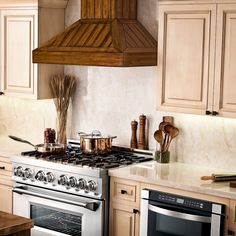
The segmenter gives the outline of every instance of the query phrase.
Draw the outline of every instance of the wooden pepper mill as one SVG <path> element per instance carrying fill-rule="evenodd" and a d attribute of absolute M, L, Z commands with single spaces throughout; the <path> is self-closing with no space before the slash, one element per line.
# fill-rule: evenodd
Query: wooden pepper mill
<path fill-rule="evenodd" d="M 137 142 L 137 130 L 138 122 L 134 120 L 131 122 L 131 133 L 132 131 L 131 135 L 131 139 L 130 146 L 132 148 L 136 148 L 138 147 Z"/>
<path fill-rule="evenodd" d="M 142 149 L 145 150 L 146 148 L 146 143 L 145 132 L 146 120 L 146 116 L 142 114 L 143 115 L 139 116 L 139 134 L 138 145 L 138 149 Z"/>

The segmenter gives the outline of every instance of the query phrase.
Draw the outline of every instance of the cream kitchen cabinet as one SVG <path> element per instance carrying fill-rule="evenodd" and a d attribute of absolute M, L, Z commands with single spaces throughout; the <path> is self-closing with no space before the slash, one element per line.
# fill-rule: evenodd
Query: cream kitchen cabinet
<path fill-rule="evenodd" d="M 110 196 L 109 235 L 112 236 L 134 236 L 139 235 L 140 220 L 140 216 L 141 192 L 142 189 L 150 189 L 175 194 L 182 196 L 192 197 L 194 198 L 221 203 L 226 205 L 225 230 L 224 236 L 232 235 L 236 235 L 236 201 L 227 198 L 194 192 L 172 188 L 158 185 L 129 180 L 112 176 L 110 184 Z"/>
<path fill-rule="evenodd" d="M 0 156 L 0 211 L 9 212 L 7 213 L 12 213 L 12 182 L 11 178 L 12 174 L 12 166 L 10 161 L 9 158 Z"/>
<path fill-rule="evenodd" d="M 50 90 L 50 77 L 54 74 L 59 74 L 63 72 L 63 66 L 56 65 L 32 64 L 32 50 L 48 40 L 51 37 L 64 29 L 64 9 L 66 6 L 67 1 L 63 0 L 52 1 L 48 0 L 40 1 L 17 1 L 11 0 L 9 1 L 0 1 L 0 41 L 0 63 L 1 73 L 0 77 L 1 83 L 1 91 L 3 91 L 5 95 L 10 96 L 25 98 L 40 99 L 52 97 Z"/>
<path fill-rule="evenodd" d="M 228 227 L 231 233 L 230 235 L 236 235 L 236 201 L 234 200 L 230 200 L 229 210 L 229 214 Z"/>
<path fill-rule="evenodd" d="M 139 214 L 140 206 L 139 208 L 140 196 L 140 190 L 139 183 L 136 182 L 112 177 L 111 180 L 110 196 L 110 200 L 109 233 L 110 236 L 139 236 Z"/>
<path fill-rule="evenodd" d="M 236 117 L 236 94 L 234 91 L 236 84 L 236 68 L 234 64 L 236 60 L 236 48 L 235 44 L 236 38 L 236 1 L 206 1 L 167 1 L 161 0 L 159 7 L 159 28 L 158 67 L 159 71 L 158 78 L 158 109 L 169 111 L 199 114 L 217 115 L 229 117 Z"/>

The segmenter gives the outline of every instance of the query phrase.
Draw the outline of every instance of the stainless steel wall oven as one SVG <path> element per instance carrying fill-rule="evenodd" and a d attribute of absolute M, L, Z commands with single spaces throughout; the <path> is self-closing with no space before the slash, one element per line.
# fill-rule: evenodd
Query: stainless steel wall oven
<path fill-rule="evenodd" d="M 144 189 L 141 194 L 141 213 L 140 236 L 211 236 L 224 236 L 224 230 L 225 206 L 222 204 L 186 197 L 152 190 Z"/>

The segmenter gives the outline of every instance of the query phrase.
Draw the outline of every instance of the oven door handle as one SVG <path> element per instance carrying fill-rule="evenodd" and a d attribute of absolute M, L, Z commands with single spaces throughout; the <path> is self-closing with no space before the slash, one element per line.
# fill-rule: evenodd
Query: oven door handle
<path fill-rule="evenodd" d="M 65 199 L 57 198 L 59 197 L 49 196 L 44 194 L 38 193 L 31 191 L 27 190 L 27 187 L 25 186 L 20 186 L 16 187 L 13 187 L 13 192 L 19 194 L 24 194 L 33 196 L 43 198 L 45 199 L 52 200 L 69 204 L 75 205 L 81 207 L 83 207 L 87 209 L 92 211 L 96 211 L 98 208 L 100 204 L 100 203 L 96 201 L 86 202 L 85 203 L 81 202 L 73 201 Z"/>
<path fill-rule="evenodd" d="M 209 217 L 197 215 L 183 213 L 169 210 L 154 206 L 150 204 L 148 205 L 148 209 L 156 213 L 157 213 L 168 216 L 182 219 L 187 220 L 194 221 L 198 222 L 211 223 L 211 217 Z"/>

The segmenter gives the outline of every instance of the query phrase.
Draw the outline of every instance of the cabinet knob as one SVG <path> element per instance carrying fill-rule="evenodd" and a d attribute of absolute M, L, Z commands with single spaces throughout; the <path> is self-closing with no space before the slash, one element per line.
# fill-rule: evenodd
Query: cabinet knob
<path fill-rule="evenodd" d="M 1 171 L 2 170 L 5 170 L 5 166 L 0 166 Z"/>
<path fill-rule="evenodd" d="M 133 209 L 133 213 L 136 214 L 140 213 L 139 212 L 139 210 L 135 209 Z"/>
<path fill-rule="evenodd" d="M 217 111 L 213 111 L 212 114 L 212 116 L 215 116 L 219 114 Z"/>
<path fill-rule="evenodd" d="M 228 236 L 235 236 L 235 233 L 233 231 L 229 230 L 228 231 Z"/>
<path fill-rule="evenodd" d="M 121 190 L 121 194 L 127 194 L 129 193 L 125 190 Z"/>
<path fill-rule="evenodd" d="M 205 113 L 207 115 L 212 115 L 212 112 L 211 112 L 207 110 Z"/>
<path fill-rule="evenodd" d="M 4 93 L 0 91 L 0 95 L 4 95 Z"/>

